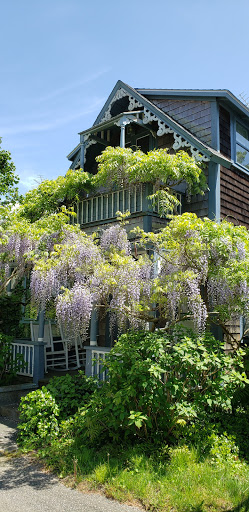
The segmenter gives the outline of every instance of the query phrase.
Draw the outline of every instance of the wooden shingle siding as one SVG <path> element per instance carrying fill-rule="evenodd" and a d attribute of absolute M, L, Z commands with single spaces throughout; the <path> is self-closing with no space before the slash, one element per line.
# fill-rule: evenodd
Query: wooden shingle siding
<path fill-rule="evenodd" d="M 206 192 L 203 196 L 199 194 L 191 197 L 191 201 L 183 203 L 183 212 L 187 212 L 194 213 L 199 217 L 203 218 L 204 217 L 208 217 L 208 192 Z"/>
<path fill-rule="evenodd" d="M 178 122 L 206 144 L 211 145 L 211 105 L 209 101 L 186 100 L 166 99 L 155 98 L 150 100 L 154 104 L 163 111 L 172 117 L 176 121 Z"/>
<path fill-rule="evenodd" d="M 240 224 L 249 228 L 249 176 L 246 175 L 236 170 L 231 170 L 221 167 L 220 175 L 221 205 L 221 218 L 227 218 L 227 220 L 237 225 Z"/>
<path fill-rule="evenodd" d="M 186 197 L 183 196 L 182 207 L 182 213 L 187 212 L 194 213 L 199 217 L 203 218 L 204 217 L 208 217 L 209 206 L 208 203 L 208 196 L 209 192 L 207 190 L 203 195 L 199 194 L 194 195 L 190 197 L 190 201 L 187 201 Z M 207 182 L 208 184 L 208 169 L 207 167 L 203 169 L 203 171 L 206 177 Z"/>
<path fill-rule="evenodd" d="M 230 126 L 230 115 L 228 111 L 226 111 L 223 107 L 219 107 L 219 115 L 220 137 L 220 149 L 221 153 L 229 158 L 231 157 L 231 147 Z"/>

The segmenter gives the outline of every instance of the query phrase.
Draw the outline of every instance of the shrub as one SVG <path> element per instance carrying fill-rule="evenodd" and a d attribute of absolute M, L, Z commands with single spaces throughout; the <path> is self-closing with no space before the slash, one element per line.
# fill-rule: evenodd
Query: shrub
<path fill-rule="evenodd" d="M 154 440 L 158 438 L 171 442 L 190 425 L 201 418 L 206 421 L 214 411 L 232 411 L 231 403 L 234 392 L 238 387 L 243 387 L 246 381 L 245 373 L 240 372 L 242 364 L 242 351 L 233 356 L 225 354 L 220 343 L 208 332 L 201 336 L 178 329 L 174 334 L 170 335 L 160 331 L 152 333 L 144 331 L 138 332 L 130 332 L 121 336 L 111 352 L 105 365 L 109 373 L 109 381 L 94 396 L 78 417 L 78 431 L 92 439 L 128 439 L 143 438 Z"/>
<path fill-rule="evenodd" d="M 18 440 L 20 444 L 24 444 L 30 446 L 41 446 L 44 442 L 48 443 L 52 438 L 58 434 L 58 426 L 59 408 L 51 394 L 50 394 L 45 387 L 32 392 L 21 398 L 19 409 L 20 413 L 20 421 L 18 426 L 19 432 Z"/>
<path fill-rule="evenodd" d="M 44 386 L 40 389 L 30 393 L 21 399 L 19 409 L 20 413 L 19 434 L 19 443 L 27 445 L 40 446 L 41 444 L 48 443 L 58 436 L 61 421 L 66 419 L 73 415 L 89 398 L 97 386 L 96 381 L 91 378 L 87 378 L 81 371 L 76 375 L 72 376 L 68 374 L 65 376 L 55 377 L 48 383 L 47 387 Z"/>
<path fill-rule="evenodd" d="M 75 414 L 78 410 L 78 408 L 83 406 L 83 404 L 89 401 L 90 397 L 97 387 L 97 381 L 90 377 L 86 377 L 82 371 L 80 371 L 75 375 L 68 374 L 60 377 L 53 377 L 46 386 L 47 389 L 53 397 L 59 409 L 59 419 L 65 419 Z"/>

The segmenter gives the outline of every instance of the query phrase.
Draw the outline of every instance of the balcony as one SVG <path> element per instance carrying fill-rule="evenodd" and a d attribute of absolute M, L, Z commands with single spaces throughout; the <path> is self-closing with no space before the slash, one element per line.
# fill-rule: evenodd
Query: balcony
<path fill-rule="evenodd" d="M 75 212 L 77 216 L 74 218 L 73 223 L 83 225 L 83 226 L 87 224 L 115 220 L 117 211 L 126 212 L 127 210 L 132 214 L 138 214 L 142 212 L 149 212 L 158 215 L 158 205 L 153 206 L 147 198 L 150 192 L 146 190 L 148 186 L 140 184 L 127 189 L 124 189 L 107 193 L 101 194 L 79 201 L 75 207 Z M 180 202 L 176 209 L 176 213 L 181 214 L 181 194 L 177 193 L 177 197 Z"/>

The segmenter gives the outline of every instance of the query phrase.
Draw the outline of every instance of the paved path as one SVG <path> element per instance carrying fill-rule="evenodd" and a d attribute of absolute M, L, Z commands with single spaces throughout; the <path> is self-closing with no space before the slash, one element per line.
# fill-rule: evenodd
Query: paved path
<path fill-rule="evenodd" d="M 141 509 L 120 504 L 96 493 L 81 493 L 76 490 L 65 487 L 57 478 L 43 470 L 41 465 L 32 463 L 29 458 L 24 456 L 20 457 L 7 457 L 3 454 L 5 450 L 12 451 L 16 449 L 15 441 L 16 431 L 16 424 L 12 421 L 0 417 L 0 511 L 3 512 L 116 512 L 141 512 Z"/>

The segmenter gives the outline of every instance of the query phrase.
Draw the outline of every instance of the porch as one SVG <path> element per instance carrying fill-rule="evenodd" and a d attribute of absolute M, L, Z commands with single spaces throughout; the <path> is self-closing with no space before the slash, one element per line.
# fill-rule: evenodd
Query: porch
<path fill-rule="evenodd" d="M 28 339 L 17 339 L 12 342 L 12 358 L 17 361 L 18 367 L 17 375 L 29 381 L 38 386 L 38 384 L 43 385 L 51 378 L 55 376 L 65 375 L 67 373 L 76 373 L 79 369 L 84 371 L 87 376 L 92 376 L 97 378 L 101 381 L 107 380 L 107 372 L 103 370 L 103 363 L 112 347 L 101 347 L 88 345 L 84 346 L 81 355 L 77 360 L 77 346 L 68 345 L 64 346 L 63 353 L 65 350 L 65 362 L 57 359 L 56 352 L 61 352 L 60 345 L 64 342 L 58 339 L 58 350 L 55 350 L 50 361 L 48 366 L 46 350 L 47 345 L 45 341 L 41 341 Z"/>

